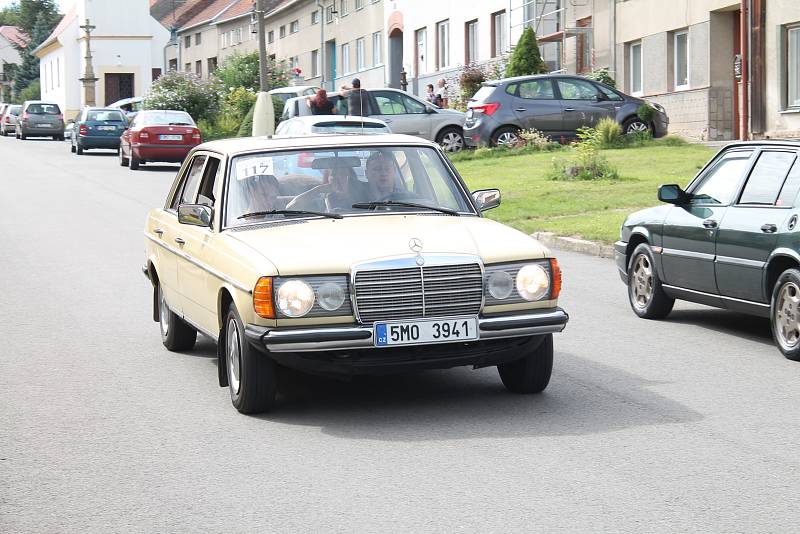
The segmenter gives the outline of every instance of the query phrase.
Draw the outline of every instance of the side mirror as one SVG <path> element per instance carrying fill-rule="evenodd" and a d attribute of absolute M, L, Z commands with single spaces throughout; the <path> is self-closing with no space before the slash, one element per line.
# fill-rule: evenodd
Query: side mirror
<path fill-rule="evenodd" d="M 181 204 L 178 208 L 178 219 L 179 223 L 189 225 L 205 227 L 210 227 L 212 218 L 212 210 L 209 206 L 198 204 Z"/>
<path fill-rule="evenodd" d="M 667 184 L 665 185 L 661 185 L 658 190 L 658 199 L 662 202 L 678 205 L 686 203 L 688 199 L 688 194 L 684 191 L 676 184 Z"/>
<path fill-rule="evenodd" d="M 490 210 L 499 206 L 501 202 L 501 192 L 497 189 L 487 189 L 483 190 L 479 190 L 472 192 L 473 198 L 477 204 L 479 209 L 481 212 Z"/>

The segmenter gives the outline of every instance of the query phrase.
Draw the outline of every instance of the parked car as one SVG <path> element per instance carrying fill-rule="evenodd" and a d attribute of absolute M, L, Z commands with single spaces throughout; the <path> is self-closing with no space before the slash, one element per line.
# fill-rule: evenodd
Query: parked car
<path fill-rule="evenodd" d="M 123 111 L 129 122 L 133 120 L 136 116 L 143 108 L 143 97 L 133 97 L 131 98 L 121 99 L 109 105 L 110 108 L 118 108 Z"/>
<path fill-rule="evenodd" d="M 291 98 L 298 97 L 310 96 L 314 95 L 319 88 L 318 86 L 312 86 L 307 85 L 303 86 L 290 86 L 273 89 L 267 92 L 272 96 L 278 98 L 284 103 Z"/>
<path fill-rule="evenodd" d="M 17 139 L 25 140 L 28 137 L 51 137 L 55 140 L 64 140 L 64 123 L 62 111 L 57 103 L 35 100 L 23 102 L 21 112 L 17 120 L 17 125 L 15 132 Z"/>
<path fill-rule="evenodd" d="M 367 90 L 368 116 L 381 120 L 389 126 L 393 133 L 412 135 L 438 143 L 446 152 L 457 152 L 464 148 L 464 137 L 462 128 L 465 118 L 465 113 L 454 110 L 440 108 L 398 89 L 383 89 Z M 285 104 L 282 120 L 298 116 L 312 115 L 303 97 L 290 99 Z M 338 114 L 348 114 L 347 100 L 338 92 L 328 94 L 328 98 L 334 103 Z"/>
<path fill-rule="evenodd" d="M 650 319 L 667 317 L 676 298 L 759 316 L 770 318 L 773 336 L 781 352 L 789 359 L 800 361 L 800 234 L 797 227 L 800 214 L 800 142 L 784 141 L 761 141 L 732 144 L 720 151 L 699 173 L 684 190 L 677 184 L 661 185 L 657 196 L 665 205 L 636 212 L 628 217 L 622 227 L 620 240 L 615 245 L 616 259 L 621 277 L 627 285 L 630 304 L 637 316 Z"/>
<path fill-rule="evenodd" d="M 319 134 L 342 134 L 346 133 L 359 134 L 391 133 L 389 127 L 382 121 L 374 118 L 332 115 L 313 115 L 309 116 L 295 117 L 281 122 L 276 129 L 275 135 L 282 136 L 293 136 Z"/>
<path fill-rule="evenodd" d="M 128 129 L 124 131 L 120 138 L 119 159 L 121 166 L 128 166 L 132 170 L 137 170 L 141 164 L 149 162 L 182 162 L 191 149 L 201 143 L 201 134 L 194 121 L 189 114 L 183 111 L 165 110 L 145 110 L 138 113 Z"/>
<path fill-rule="evenodd" d="M 482 216 L 482 212 L 500 205 L 499 190 L 470 191 L 437 145 L 418 138 L 391 134 L 371 136 L 313 136 L 302 138 L 255 138 L 214 141 L 193 149 L 177 176 L 164 205 L 149 212 L 145 226 L 145 274 L 153 284 L 153 319 L 160 324 L 161 339 L 167 350 L 186 351 L 194 346 L 198 330 L 217 342 L 219 386 L 228 386 L 233 404 L 242 414 L 265 411 L 273 407 L 280 366 L 335 376 L 387 373 L 460 366 L 497 366 L 502 381 L 511 392 L 536 393 L 546 388 L 551 374 L 553 353 L 552 333 L 563 331 L 569 316 L 556 304 L 562 280 L 556 259 L 533 238 Z"/>
<path fill-rule="evenodd" d="M 119 150 L 121 134 L 128 128 L 128 122 L 122 111 L 118 108 L 108 108 L 86 107 L 80 113 L 74 122 L 70 134 L 71 152 L 82 155 L 85 150 L 101 148 Z"/>
<path fill-rule="evenodd" d="M 18 116 L 23 106 L 11 104 L 5 107 L 3 111 L 0 115 L 0 135 L 7 136 L 16 131 L 16 125 Z"/>
<path fill-rule="evenodd" d="M 511 78 L 485 82 L 469 102 L 464 129 L 465 140 L 469 146 L 490 145 L 515 145 L 519 140 L 518 131 L 526 129 L 536 129 L 552 139 L 575 138 L 579 128 L 595 126 L 603 117 L 611 117 L 621 125 L 625 133 L 650 131 L 657 138 L 667 134 L 669 121 L 665 111 L 659 104 L 651 103 L 655 110 L 653 122 L 647 125 L 637 114 L 639 107 L 647 102 L 642 99 L 630 96 L 603 84 L 580 76 L 560 75 L 537 75 Z"/>

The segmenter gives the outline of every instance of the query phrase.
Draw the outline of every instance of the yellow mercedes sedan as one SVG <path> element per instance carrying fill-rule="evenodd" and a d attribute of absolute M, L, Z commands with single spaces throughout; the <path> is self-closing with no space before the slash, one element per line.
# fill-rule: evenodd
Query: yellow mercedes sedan
<path fill-rule="evenodd" d="M 192 150 L 178 173 L 163 207 L 149 211 L 145 227 L 145 274 L 153 285 L 153 320 L 159 323 L 163 344 L 170 351 L 190 351 L 199 331 L 217 342 L 219 385 L 229 388 L 233 405 L 242 413 L 268 412 L 275 404 L 279 365 L 315 374 L 342 376 L 403 372 L 408 370 L 497 366 L 502 383 L 513 393 L 538 393 L 549 384 L 553 360 L 552 334 L 564 330 L 569 316 L 556 304 L 562 281 L 558 261 L 530 236 L 483 217 L 482 213 L 501 204 L 498 189 L 470 192 L 439 146 L 415 137 L 386 134 L 234 139 L 205 143 Z"/>

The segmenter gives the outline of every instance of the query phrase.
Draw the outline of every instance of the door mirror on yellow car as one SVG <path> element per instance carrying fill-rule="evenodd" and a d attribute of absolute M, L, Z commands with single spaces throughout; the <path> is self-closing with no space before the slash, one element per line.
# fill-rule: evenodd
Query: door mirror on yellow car
<path fill-rule="evenodd" d="M 189 225 L 205 227 L 210 227 L 212 219 L 212 210 L 209 206 L 198 204 L 181 204 L 178 208 L 178 219 L 179 223 Z"/>
<path fill-rule="evenodd" d="M 681 189 L 677 184 L 667 184 L 659 186 L 658 195 L 659 201 L 678 205 L 686 203 L 688 199 L 688 194 Z"/>
<path fill-rule="evenodd" d="M 480 211 L 483 212 L 498 207 L 501 202 L 501 195 L 499 189 L 486 189 L 484 190 L 479 190 L 472 192 L 473 198 L 477 204 Z"/>

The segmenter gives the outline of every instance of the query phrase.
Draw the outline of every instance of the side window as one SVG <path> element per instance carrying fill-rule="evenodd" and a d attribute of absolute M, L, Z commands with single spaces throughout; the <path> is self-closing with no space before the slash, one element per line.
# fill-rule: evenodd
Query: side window
<path fill-rule="evenodd" d="M 405 106 L 403 104 L 400 94 L 389 92 L 375 92 L 374 95 L 378 108 L 378 114 L 385 115 L 389 115 L 406 114 Z"/>
<path fill-rule="evenodd" d="M 797 159 L 789 173 L 776 202 L 776 206 L 792 206 L 800 190 L 800 159 Z"/>
<path fill-rule="evenodd" d="M 615 101 L 621 101 L 625 100 L 619 95 L 615 92 L 608 88 L 602 85 L 597 84 L 595 85 L 599 90 L 599 91 L 603 93 L 608 100 Z"/>
<path fill-rule="evenodd" d="M 179 204 L 189 203 L 193 203 L 206 158 L 204 155 L 194 157 L 181 184 L 179 184 L 179 188 L 173 200 L 172 209 L 177 209 Z"/>
<path fill-rule="evenodd" d="M 525 99 L 555 99 L 552 82 L 548 79 L 538 79 L 536 80 L 531 80 L 519 83 L 519 97 Z"/>
<path fill-rule="evenodd" d="M 517 92 L 518 86 L 520 84 L 510 84 L 506 86 L 505 92 L 513 96 L 518 96 Z"/>
<path fill-rule="evenodd" d="M 736 193 L 741 178 L 748 166 L 752 151 L 734 151 L 724 155 L 705 173 L 700 182 L 690 191 L 692 195 L 691 204 L 704 204 L 727 205 L 732 201 Z"/>
<path fill-rule="evenodd" d="M 795 154 L 791 152 L 765 151 L 760 154 L 740 197 L 739 204 L 776 205 L 779 193 L 790 169 L 796 158 Z"/>
<path fill-rule="evenodd" d="M 565 100 L 591 100 L 600 94 L 598 90 L 591 82 L 574 79 L 558 79 L 557 82 L 561 94 L 561 98 Z"/>
<path fill-rule="evenodd" d="M 215 201 L 214 192 L 216 181 L 219 174 L 220 160 L 214 157 L 209 157 L 204 169 L 202 179 L 197 197 L 197 203 L 212 207 L 213 207 Z"/>
<path fill-rule="evenodd" d="M 403 95 L 401 95 L 403 103 L 405 104 L 406 112 L 412 114 L 425 114 L 425 105 L 417 101 L 410 97 Z"/>

